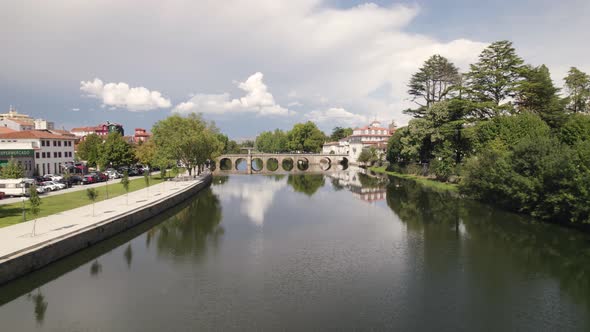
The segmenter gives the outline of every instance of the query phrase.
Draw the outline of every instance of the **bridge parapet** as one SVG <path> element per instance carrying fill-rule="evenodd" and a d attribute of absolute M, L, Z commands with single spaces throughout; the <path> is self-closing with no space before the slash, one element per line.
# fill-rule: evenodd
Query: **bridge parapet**
<path fill-rule="evenodd" d="M 348 155 L 342 154 L 307 154 L 285 153 L 255 153 L 251 154 L 228 154 L 219 156 L 215 161 L 219 169 L 215 172 L 222 173 L 229 170 L 222 170 L 221 167 L 222 160 L 226 166 L 228 163 L 230 170 L 237 170 L 238 161 L 242 159 L 246 161 L 246 172 L 249 174 L 263 172 L 272 172 L 277 170 L 272 170 L 268 168 L 269 161 L 274 159 L 279 169 L 283 168 L 284 171 L 307 171 L 309 168 L 327 170 L 338 165 L 344 164 L 348 164 Z M 288 163 L 290 159 L 291 169 L 287 169 Z M 258 168 L 253 167 L 253 162 L 257 164 Z"/>

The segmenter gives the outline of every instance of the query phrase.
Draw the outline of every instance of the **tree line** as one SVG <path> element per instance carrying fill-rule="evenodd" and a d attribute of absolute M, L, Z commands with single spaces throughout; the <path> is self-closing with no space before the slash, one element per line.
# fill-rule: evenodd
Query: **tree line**
<path fill-rule="evenodd" d="M 294 152 L 299 151 L 309 153 L 317 153 L 321 151 L 323 144 L 327 141 L 337 141 L 353 134 L 353 128 L 334 127 L 330 137 L 319 129 L 315 123 L 309 121 L 305 123 L 298 123 L 293 126 L 291 130 L 285 131 L 278 129 L 271 131 L 265 131 L 259 134 L 255 141 L 255 146 L 258 151 L 268 153 Z"/>
<path fill-rule="evenodd" d="M 110 133 L 105 140 L 94 134 L 89 135 L 79 144 L 77 158 L 87 161 L 88 166 L 104 168 L 111 166 L 115 167 L 131 165 L 138 162 L 142 164 L 163 169 L 175 165 L 179 162 L 185 166 L 190 175 L 194 172 L 200 173 L 203 169 L 207 162 L 224 153 L 238 153 L 240 148 L 236 142 L 231 140 L 218 129 L 213 122 L 207 122 L 199 115 L 193 113 L 185 117 L 178 115 L 174 115 L 158 122 L 152 127 L 153 137 L 149 140 L 135 145 L 128 142 L 118 133 Z"/>
<path fill-rule="evenodd" d="M 563 91 L 555 86 L 545 65 L 535 66 L 528 64 L 519 56 L 510 41 L 500 41 L 492 43 L 480 53 L 477 63 L 471 64 L 468 73 L 461 73 L 453 63 L 438 54 L 430 57 L 408 82 L 408 93 L 417 106 L 404 112 L 413 116 L 407 126 L 398 129 L 389 141 L 387 155 L 391 170 L 431 176 L 443 181 L 456 181 L 464 195 L 544 219 L 560 222 L 585 223 L 590 221 L 590 146 L 590 76 L 572 66 L 564 80 Z"/>

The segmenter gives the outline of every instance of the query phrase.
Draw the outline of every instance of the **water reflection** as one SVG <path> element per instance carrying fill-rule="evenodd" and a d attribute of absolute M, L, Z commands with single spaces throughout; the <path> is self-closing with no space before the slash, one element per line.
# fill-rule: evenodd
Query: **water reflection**
<path fill-rule="evenodd" d="M 412 232 L 422 234 L 424 245 L 424 254 L 429 267 L 449 268 L 448 257 L 442 257 L 441 249 L 451 243 L 456 243 L 457 256 L 465 255 L 465 260 L 471 263 L 466 265 L 474 279 L 484 271 L 488 276 L 478 282 L 494 282 L 489 288 L 495 291 L 488 296 L 499 296 L 511 289 L 515 281 L 505 276 L 506 271 L 520 270 L 526 275 L 530 275 L 535 280 L 545 275 L 558 280 L 562 290 L 566 291 L 579 302 L 590 308 L 590 263 L 589 237 L 585 234 L 554 225 L 539 222 L 527 217 L 517 215 L 475 202 L 451 196 L 447 193 L 429 190 L 414 182 L 390 177 L 391 184 L 387 187 L 387 204 L 400 218 Z M 461 239 L 454 242 L 450 239 Z"/>
<path fill-rule="evenodd" d="M 237 177 L 230 183 L 226 185 L 213 187 L 213 191 L 217 196 L 226 201 L 230 201 L 237 200 L 240 211 L 246 215 L 253 224 L 261 227 L 264 223 L 264 217 L 266 212 L 271 206 L 277 192 L 286 186 L 284 179 L 285 175 L 273 175 L 256 178 L 260 181 L 250 181 L 244 177 Z"/>
<path fill-rule="evenodd" d="M 216 195 L 209 189 L 203 192 L 187 206 L 165 222 L 154 227 L 147 235 L 150 239 L 154 238 L 160 255 L 181 259 L 186 257 L 199 258 L 203 256 L 209 248 L 217 249 L 225 230 L 220 224 L 222 216 L 222 212 L 220 203 Z"/>
<path fill-rule="evenodd" d="M 38 288 L 36 294 L 27 294 L 27 298 L 33 302 L 34 306 L 34 313 L 35 319 L 38 325 L 42 325 L 44 320 L 46 311 L 47 311 L 48 303 L 45 299 L 45 297 Z"/>
<path fill-rule="evenodd" d="M 124 257 L 128 267 L 129 269 L 131 266 L 133 255 L 131 244 L 129 244 L 126 249 L 124 253 Z"/>
<path fill-rule="evenodd" d="M 91 264 L 90 269 L 90 275 L 94 277 L 97 277 L 102 271 L 102 265 L 97 261 L 99 260 L 96 260 Z"/>
<path fill-rule="evenodd" d="M 336 192 L 345 188 L 352 192 L 355 197 L 363 201 L 370 202 L 385 200 L 387 195 L 387 186 L 389 182 L 386 177 L 378 176 L 372 176 L 367 174 L 365 169 L 353 167 L 348 170 L 330 174 L 332 186 Z"/>
<path fill-rule="evenodd" d="M 325 182 L 324 175 L 322 174 L 303 174 L 301 175 L 289 175 L 287 182 L 294 190 L 295 192 L 299 192 L 311 196 L 316 193 L 319 189 L 324 186 Z"/>

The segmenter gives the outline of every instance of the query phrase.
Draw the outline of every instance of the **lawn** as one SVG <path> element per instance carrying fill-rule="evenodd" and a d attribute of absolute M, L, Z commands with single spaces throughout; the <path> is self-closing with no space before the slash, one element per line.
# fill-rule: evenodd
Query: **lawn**
<path fill-rule="evenodd" d="M 430 179 L 422 176 L 406 174 L 397 173 L 397 172 L 386 171 L 386 167 L 372 167 L 369 169 L 377 173 L 381 173 L 386 174 L 400 178 L 412 180 L 425 186 L 433 188 L 439 190 L 451 191 L 456 192 L 458 191 L 458 187 L 456 184 L 446 183 Z"/>
<path fill-rule="evenodd" d="M 92 203 L 88 198 L 85 190 L 53 196 L 41 197 L 41 201 L 40 212 L 37 218 L 46 216 L 87 205 Z M 5 205 L 0 205 L 0 228 L 19 223 L 23 221 L 22 214 L 22 202 Z M 108 184 L 108 197 L 111 198 L 125 194 L 125 189 L 121 183 Z M 146 187 L 144 177 L 138 178 L 130 178 L 129 193 Z M 96 202 L 106 200 L 106 187 L 104 184 L 95 188 L 99 194 Z M 150 186 L 162 182 L 160 175 L 153 175 L 150 180 Z M 33 216 L 29 212 L 29 204 L 27 200 L 26 205 L 27 210 L 26 217 L 27 220 L 32 220 Z"/>

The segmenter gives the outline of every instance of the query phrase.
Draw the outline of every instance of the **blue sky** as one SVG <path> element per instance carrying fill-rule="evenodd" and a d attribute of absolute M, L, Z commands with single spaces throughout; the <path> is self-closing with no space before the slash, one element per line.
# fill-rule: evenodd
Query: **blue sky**
<path fill-rule="evenodd" d="M 448 57 L 464 70 L 485 45 L 494 40 L 507 39 L 514 41 L 518 53 L 532 64 L 547 63 L 557 84 L 571 65 L 590 72 L 590 60 L 586 33 L 589 29 L 590 2 L 579 0 L 549 1 L 467 1 L 390 1 L 304 0 L 285 2 L 262 0 L 231 0 L 221 3 L 206 1 L 118 1 L 114 0 L 75 2 L 63 0 L 48 2 L 24 0 L 0 4 L 0 13 L 11 13 L 0 21 L 0 38 L 3 50 L 0 54 L 0 111 L 14 104 L 21 112 L 55 121 L 60 128 L 91 125 L 108 120 L 122 123 L 129 130 L 138 127 L 150 128 L 155 122 L 173 113 L 201 112 L 233 138 L 252 137 L 262 130 L 291 127 L 296 122 L 315 120 L 326 132 L 336 125 L 355 126 L 375 118 L 404 124 L 409 119 L 400 112 L 411 105 L 405 93 L 405 85 L 410 76 L 428 56 L 438 53 Z"/>

